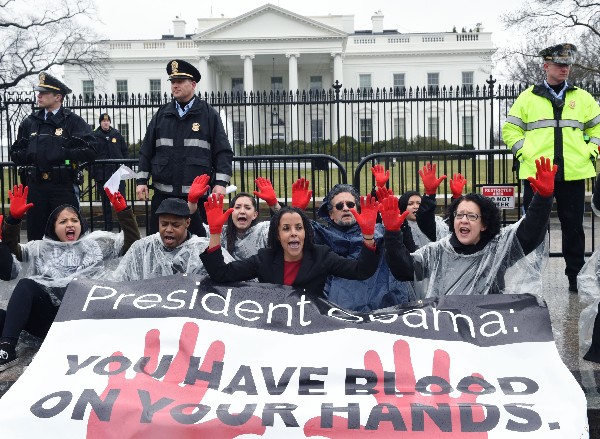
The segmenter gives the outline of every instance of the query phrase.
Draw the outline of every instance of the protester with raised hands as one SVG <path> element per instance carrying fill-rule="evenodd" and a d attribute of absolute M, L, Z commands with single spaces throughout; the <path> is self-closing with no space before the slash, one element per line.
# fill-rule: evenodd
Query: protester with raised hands
<path fill-rule="evenodd" d="M 538 173 L 529 180 L 536 193 L 526 216 L 516 223 L 501 229 L 500 212 L 492 200 L 477 194 L 465 194 L 454 200 L 447 213 L 454 221 L 450 235 L 438 241 L 430 243 L 411 254 L 403 243 L 402 234 L 398 232 L 393 195 L 388 196 L 388 201 L 379 204 L 386 232 L 386 257 L 393 274 L 400 280 L 414 280 L 417 299 L 453 294 L 526 293 L 541 292 L 541 269 L 547 257 L 547 248 L 544 244 L 552 203 L 554 182 L 557 166 L 551 166 L 549 159 L 542 157 L 536 161 Z"/>
<path fill-rule="evenodd" d="M 268 247 L 259 250 L 257 254 L 243 260 L 225 263 L 221 251 L 221 234 L 222 228 L 233 209 L 223 212 L 223 197 L 213 193 L 205 204 L 210 232 L 209 248 L 201 254 L 201 258 L 208 273 L 213 280 L 219 282 L 228 282 L 250 280 L 256 278 L 261 282 L 287 285 L 305 289 L 309 296 L 323 296 L 323 289 L 327 276 L 331 275 L 353 279 L 367 279 L 376 271 L 379 260 L 379 251 L 374 242 L 373 236 L 377 214 L 377 201 L 369 195 L 365 198 L 361 198 L 361 212 L 351 209 L 363 233 L 363 243 L 361 253 L 358 259 L 344 258 L 338 255 L 328 247 L 314 243 L 313 231 L 309 219 L 298 207 L 283 207 L 274 214 L 270 221 Z M 300 189 L 304 191 L 306 184 Z"/>
<path fill-rule="evenodd" d="M 123 255 L 140 236 L 133 212 L 119 192 L 107 194 L 116 212 L 123 232 L 117 234 L 112 232 L 100 231 L 88 233 L 86 225 L 78 209 L 69 205 L 61 205 L 53 211 L 48 220 L 43 239 L 30 241 L 25 244 L 19 244 L 20 226 L 21 220 L 33 204 L 27 202 L 28 188 L 18 185 L 8 192 L 10 203 L 10 214 L 4 222 L 3 233 L 5 243 L 18 260 L 29 263 L 25 277 L 18 282 L 10 298 L 5 315 L 0 341 L 0 372 L 16 364 L 17 360 L 15 349 L 21 330 L 25 330 L 33 335 L 44 338 L 57 313 L 68 284 L 75 277 L 97 278 L 106 276 L 107 263 Z"/>
<path fill-rule="evenodd" d="M 372 310 L 407 303 L 409 295 L 409 285 L 405 282 L 400 282 L 391 274 L 384 257 L 384 229 L 382 224 L 376 224 L 373 231 L 374 242 L 383 254 L 375 273 L 367 279 L 361 280 L 351 280 L 343 277 L 329 276 L 324 288 L 327 299 L 342 308 L 354 311 L 367 312 Z M 325 197 L 317 213 L 319 221 L 311 221 L 316 243 L 329 246 L 339 256 L 357 259 L 361 255 L 363 247 L 363 234 L 360 226 L 351 210 L 360 207 L 360 196 L 355 187 L 347 184 L 336 184 Z M 387 190 L 385 186 L 389 175 L 381 166 L 377 164 L 372 170 L 377 182 L 379 190 Z"/>

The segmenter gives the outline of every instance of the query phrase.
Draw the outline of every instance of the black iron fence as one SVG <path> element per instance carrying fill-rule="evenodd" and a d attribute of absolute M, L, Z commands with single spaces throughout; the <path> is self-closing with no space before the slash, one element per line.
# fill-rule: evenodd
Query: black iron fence
<path fill-rule="evenodd" d="M 370 191 L 373 183 L 369 167 L 376 161 L 382 162 L 392 173 L 391 185 L 397 193 L 421 187 L 417 170 L 428 160 L 438 163 L 439 172 L 450 176 L 457 171 L 466 174 L 469 181 L 469 190 L 476 190 L 483 184 L 509 184 L 521 189 L 512 168 L 512 158 L 501 141 L 500 130 L 510 107 L 525 86 L 500 86 L 491 76 L 485 85 L 471 87 L 402 88 L 346 90 L 336 83 L 331 89 L 295 92 L 221 93 L 201 96 L 219 112 L 235 154 L 235 169 L 233 182 L 240 191 L 252 192 L 256 176 L 264 176 L 271 179 L 280 197 L 291 196 L 291 183 L 298 177 L 308 178 L 312 182 L 316 204 L 335 183 L 347 181 L 346 172 L 350 173 L 363 194 Z M 93 127 L 97 127 L 99 115 L 104 111 L 110 113 L 113 126 L 121 131 L 129 145 L 130 157 L 126 162 L 136 169 L 138 153 L 146 128 L 157 109 L 171 98 L 144 95 L 94 97 L 67 96 L 64 104 L 80 115 Z M 6 192 L 17 180 L 17 173 L 9 158 L 9 148 L 16 138 L 18 127 L 22 120 L 36 108 L 34 93 L 6 93 L 0 99 L 0 159 L 3 170 L 0 186 L 0 199 L 4 210 Z M 84 172 L 85 180 L 82 189 L 82 205 L 88 209 L 93 228 L 99 207 L 98 192 L 89 173 Z M 600 99 L 600 84 L 582 84 L 596 99 Z M 131 182 L 127 187 L 127 199 L 132 200 L 136 193 Z M 517 207 L 514 213 L 504 212 L 512 218 L 519 215 Z M 86 171 L 90 165 L 83 164 L 82 169 Z"/>

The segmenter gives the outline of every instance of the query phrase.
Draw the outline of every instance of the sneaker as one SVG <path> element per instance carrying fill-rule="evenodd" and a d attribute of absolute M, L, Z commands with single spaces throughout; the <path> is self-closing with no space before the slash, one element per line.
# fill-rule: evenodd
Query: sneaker
<path fill-rule="evenodd" d="M 0 346 L 0 372 L 4 371 L 9 368 L 17 364 L 17 358 L 16 354 L 15 347 L 11 345 L 3 342 Z"/>

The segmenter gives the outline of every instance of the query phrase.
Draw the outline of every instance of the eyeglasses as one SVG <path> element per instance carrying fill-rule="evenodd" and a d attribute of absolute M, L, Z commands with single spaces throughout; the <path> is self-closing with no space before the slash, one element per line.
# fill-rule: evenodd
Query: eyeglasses
<path fill-rule="evenodd" d="M 356 204 L 352 201 L 347 201 L 343 202 L 340 202 L 336 203 L 334 207 L 339 211 L 342 211 L 344 208 L 344 204 L 350 209 L 354 208 Z"/>
<path fill-rule="evenodd" d="M 454 215 L 456 219 L 460 220 L 464 218 L 466 216 L 469 221 L 473 222 L 478 220 L 480 216 L 480 215 L 473 213 L 459 213 L 455 212 Z"/>

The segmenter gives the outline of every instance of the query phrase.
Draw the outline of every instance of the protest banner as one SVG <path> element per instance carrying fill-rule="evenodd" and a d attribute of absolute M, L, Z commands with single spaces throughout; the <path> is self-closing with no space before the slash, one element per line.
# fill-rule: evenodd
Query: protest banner
<path fill-rule="evenodd" d="M 87 280 L 71 282 L 56 320 L 33 363 L 0 401 L 2 438 L 195 438 L 199 437 L 222 438 L 396 438 L 588 438 L 585 395 L 559 357 L 553 338 L 548 311 L 542 301 L 531 295 L 448 296 L 407 307 L 364 314 L 348 313 L 321 299 L 307 297 L 300 289 L 252 282 L 218 286 L 199 277 L 178 275 L 138 282 L 116 283 Z"/>

